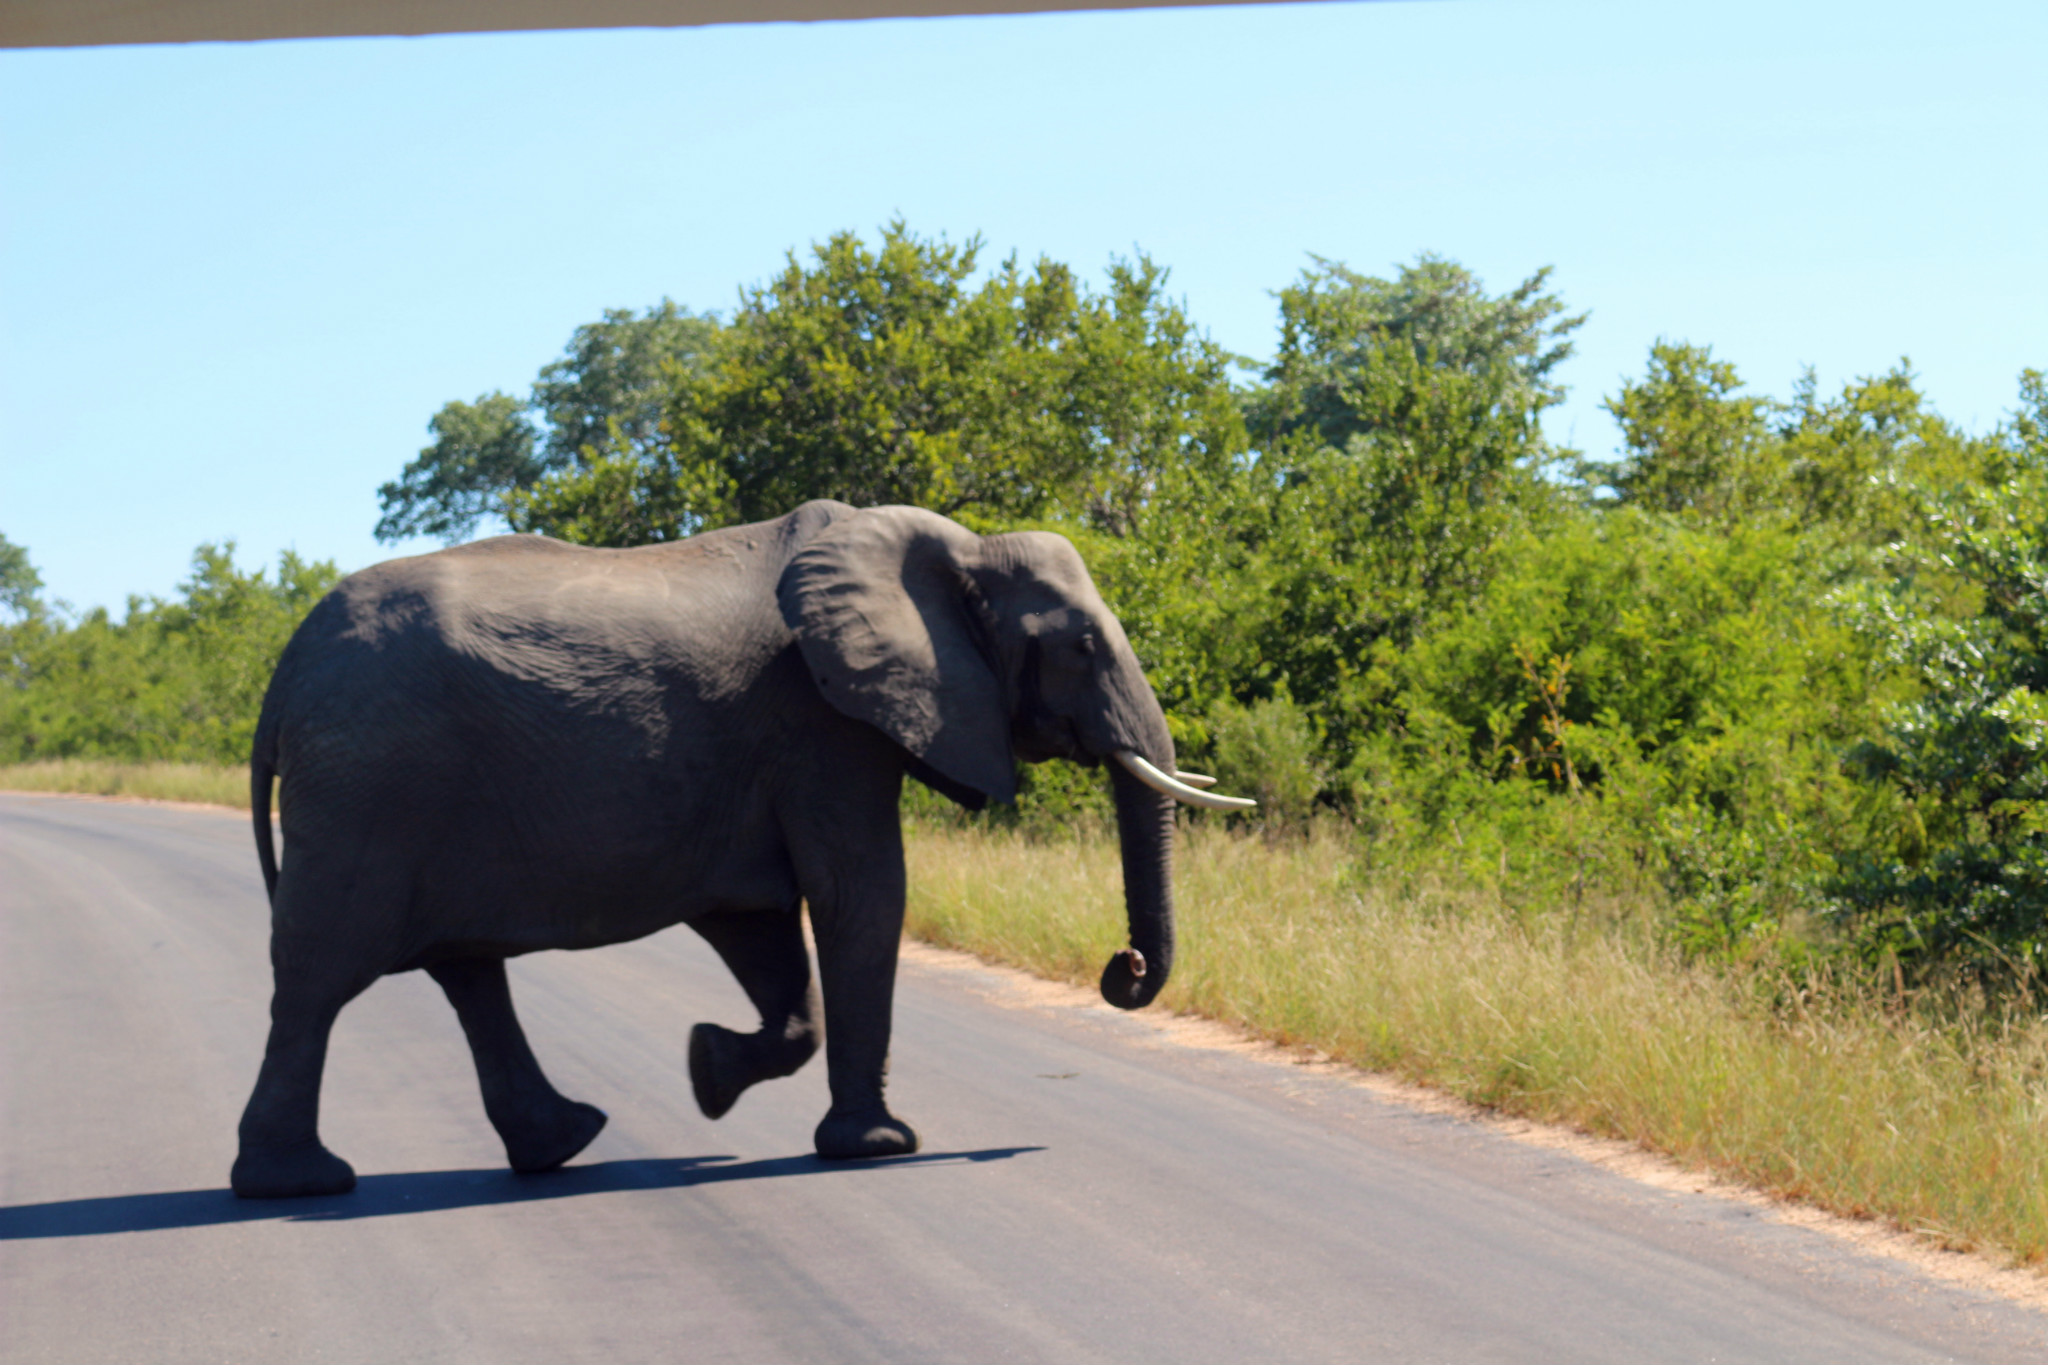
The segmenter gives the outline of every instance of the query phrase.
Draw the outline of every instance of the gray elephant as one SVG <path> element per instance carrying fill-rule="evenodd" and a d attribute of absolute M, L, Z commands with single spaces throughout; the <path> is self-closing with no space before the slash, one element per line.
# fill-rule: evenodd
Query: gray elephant
<path fill-rule="evenodd" d="M 816 1050 L 820 1026 L 799 914 L 808 906 L 822 980 L 831 1104 L 814 1137 L 823 1158 L 873 1157 L 916 1151 L 917 1134 L 885 1107 L 883 1087 L 906 884 L 897 803 L 905 773 L 969 807 L 1015 797 L 1017 761 L 1111 759 L 1131 941 L 1104 969 L 1101 992 L 1113 1005 L 1135 1009 L 1154 999 L 1172 967 L 1171 855 L 1174 799 L 1243 808 L 1177 777 L 1169 729 L 1123 633 L 1067 540 L 1044 532 L 980 537 L 929 511 L 812 502 L 777 520 L 630 550 L 580 548 L 538 537 L 504 537 L 377 566 L 349 577 L 313 610 L 284 651 L 264 701 L 252 751 L 252 803 L 259 857 L 272 905 L 273 1018 L 264 1061 L 242 1121 L 231 1186 L 245 1198 L 335 1193 L 353 1188 L 353 1169 L 319 1142 L 316 1114 L 327 1040 L 339 1010 L 381 975 L 423 968 L 443 987 L 470 1041 L 486 1109 L 516 1171 L 550 1170 L 582 1151 L 606 1122 L 602 1111 L 559 1095 L 540 1070 L 513 1012 L 504 959 L 538 949 L 599 947 L 687 922 L 722 956 L 762 1017 L 751 1035 L 701 1023 L 691 1033 L 687 1065 L 700 1109 L 717 1119 L 755 1082 L 795 1072 Z M 269 813 L 273 776 L 279 779 L 285 857 L 278 866 Z"/>

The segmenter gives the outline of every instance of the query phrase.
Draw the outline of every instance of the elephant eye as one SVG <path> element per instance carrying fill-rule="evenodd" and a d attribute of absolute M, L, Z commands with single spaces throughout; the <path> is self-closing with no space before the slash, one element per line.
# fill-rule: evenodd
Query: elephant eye
<path fill-rule="evenodd" d="M 1097 649 L 1096 642 L 1092 634 L 1083 634 L 1075 640 L 1074 645 L 1076 652 L 1084 658 L 1092 658 L 1095 654 Z"/>

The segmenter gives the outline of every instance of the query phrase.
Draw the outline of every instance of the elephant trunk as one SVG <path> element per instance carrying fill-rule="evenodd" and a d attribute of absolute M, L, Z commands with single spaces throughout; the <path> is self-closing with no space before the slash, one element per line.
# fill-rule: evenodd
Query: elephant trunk
<path fill-rule="evenodd" d="M 1115 953 L 1103 971 L 1100 987 L 1105 1001 L 1121 1009 L 1137 1009 L 1150 1003 L 1166 983 L 1173 963 L 1174 933 L 1171 877 L 1174 834 L 1174 800 L 1142 783 L 1120 765 L 1110 765 L 1118 821 L 1130 947 Z"/>

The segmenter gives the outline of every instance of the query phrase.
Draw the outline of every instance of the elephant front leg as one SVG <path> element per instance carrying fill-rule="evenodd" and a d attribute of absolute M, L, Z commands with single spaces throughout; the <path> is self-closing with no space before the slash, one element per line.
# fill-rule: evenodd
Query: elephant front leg
<path fill-rule="evenodd" d="M 605 1126 L 608 1117 L 596 1107 L 564 1098 L 547 1079 L 532 1052 L 514 1011 L 503 958 L 466 958 L 431 965 L 428 970 L 454 1007 L 470 1044 L 488 1117 L 503 1140 L 511 1167 L 521 1173 L 542 1172 L 562 1165 L 583 1150 Z"/>
<path fill-rule="evenodd" d="M 761 1027 L 748 1035 L 710 1023 L 699 1023 L 691 1031 L 688 1062 L 695 1097 L 706 1118 L 717 1119 L 729 1111 L 746 1089 L 763 1080 L 788 1076 L 804 1065 L 817 1050 L 818 1031 L 808 952 L 803 940 L 799 908 L 793 906 L 778 912 L 720 912 L 691 921 L 692 927 L 714 947 L 748 995 L 760 1015 Z"/>
<path fill-rule="evenodd" d="M 826 1047 L 832 1105 L 814 1134 L 817 1155 L 830 1159 L 865 1158 L 909 1154 L 919 1149 L 916 1131 L 888 1111 L 884 1094 L 892 1022 L 893 990 L 904 912 L 904 878 L 899 843 L 891 866 L 845 880 L 829 895 L 811 900 L 827 1020 Z"/>

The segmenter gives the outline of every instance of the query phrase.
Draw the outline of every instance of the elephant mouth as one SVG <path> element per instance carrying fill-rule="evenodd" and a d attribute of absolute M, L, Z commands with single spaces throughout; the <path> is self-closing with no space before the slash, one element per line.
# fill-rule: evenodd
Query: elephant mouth
<path fill-rule="evenodd" d="M 1084 745 L 1072 720 L 1060 717 L 1044 716 L 1036 718 L 1013 736 L 1013 749 L 1021 760 L 1032 763 L 1061 759 L 1095 767 L 1101 759 Z"/>

